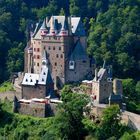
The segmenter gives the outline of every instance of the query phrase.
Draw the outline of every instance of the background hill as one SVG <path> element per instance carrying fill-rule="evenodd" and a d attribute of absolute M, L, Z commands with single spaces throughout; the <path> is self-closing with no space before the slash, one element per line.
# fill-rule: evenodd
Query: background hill
<path fill-rule="evenodd" d="M 113 66 L 113 72 L 115 77 L 128 78 L 132 78 L 137 81 L 140 79 L 139 70 L 140 72 L 140 17 L 140 0 L 76 0 L 26 0 L 1 0 L 0 3 L 0 84 L 8 78 L 12 72 L 23 71 L 23 52 L 27 42 L 28 38 L 28 28 L 32 21 L 37 21 L 42 18 L 46 16 L 57 15 L 68 15 L 81 16 L 83 20 L 87 33 L 88 39 L 88 47 L 87 52 L 95 58 L 98 66 L 102 64 L 104 58 L 107 63 Z"/>

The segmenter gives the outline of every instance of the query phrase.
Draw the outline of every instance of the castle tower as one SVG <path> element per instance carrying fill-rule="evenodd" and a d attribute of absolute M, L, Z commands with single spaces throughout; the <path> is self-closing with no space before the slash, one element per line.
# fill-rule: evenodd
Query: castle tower
<path fill-rule="evenodd" d="M 40 29 L 41 35 L 42 37 L 46 35 L 47 35 L 48 31 L 46 25 L 46 20 L 44 19 L 43 23 Z"/>
<path fill-rule="evenodd" d="M 50 72 L 56 89 L 60 89 L 62 88 L 64 84 L 68 83 L 81 81 L 85 79 L 86 79 L 87 75 L 91 74 L 92 68 L 90 64 L 90 58 L 87 56 L 86 51 L 86 34 L 80 17 L 75 17 L 55 16 L 51 16 L 50 20 L 47 18 L 41 22 L 40 22 L 35 26 L 37 26 L 31 38 L 31 46 L 33 51 L 32 55 L 33 61 L 32 65 L 35 74 L 40 74 L 42 69 L 42 62 L 44 51 L 47 52 L 48 66 Z M 28 68 L 30 67 L 29 65 Z"/>
<path fill-rule="evenodd" d="M 98 74 L 96 69 L 95 71 L 95 76 L 92 83 L 92 94 L 94 97 L 94 101 L 97 103 L 108 103 L 108 98 L 113 91 L 112 90 L 112 81 L 111 77 L 109 77 L 108 71 L 105 65 L 105 61 L 103 65 L 103 66 L 98 72 Z"/>

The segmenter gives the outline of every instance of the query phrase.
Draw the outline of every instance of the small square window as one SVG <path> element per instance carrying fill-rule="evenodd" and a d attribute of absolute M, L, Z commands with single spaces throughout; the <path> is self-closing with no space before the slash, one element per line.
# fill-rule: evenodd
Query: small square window
<path fill-rule="evenodd" d="M 40 52 L 40 48 L 37 48 L 37 52 Z"/>
<path fill-rule="evenodd" d="M 63 54 L 61 54 L 61 58 L 63 58 Z"/>
<path fill-rule="evenodd" d="M 40 59 L 40 55 L 37 55 L 37 59 Z"/>

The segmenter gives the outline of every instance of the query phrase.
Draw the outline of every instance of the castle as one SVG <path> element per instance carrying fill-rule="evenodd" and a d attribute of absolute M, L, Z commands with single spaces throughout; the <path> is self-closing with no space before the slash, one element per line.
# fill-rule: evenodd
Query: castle
<path fill-rule="evenodd" d="M 90 81 L 86 80 L 82 81 L 82 85 L 83 84 L 87 86 L 87 93 L 92 96 L 93 99 L 95 104 L 97 103 L 98 104 L 104 103 L 108 104 L 116 103 L 120 105 L 121 107 L 122 101 L 122 93 L 123 95 L 122 81 L 119 79 L 112 79 L 112 73 L 110 67 L 109 69 L 105 66 L 105 62 L 104 61 L 103 67 L 99 69 L 99 71 L 98 72 L 96 68 L 95 71 L 95 77 Z"/>
<path fill-rule="evenodd" d="M 52 77 L 52 81 L 54 82 L 54 88 L 56 89 L 60 89 L 62 88 L 64 84 L 69 83 L 82 81 L 84 79 L 90 78 L 92 75 L 92 60 L 86 53 L 87 43 L 87 39 L 83 24 L 80 17 L 76 17 L 56 16 L 51 16 L 50 20 L 47 16 L 42 22 L 37 23 L 35 29 L 31 34 L 31 38 L 26 48 L 25 49 L 25 63 L 24 67 L 25 77 L 27 75 L 26 73 L 40 74 L 42 71 L 42 65 L 44 65 L 44 61 L 42 61 L 43 57 L 46 56 L 48 70 L 49 70 Z"/>

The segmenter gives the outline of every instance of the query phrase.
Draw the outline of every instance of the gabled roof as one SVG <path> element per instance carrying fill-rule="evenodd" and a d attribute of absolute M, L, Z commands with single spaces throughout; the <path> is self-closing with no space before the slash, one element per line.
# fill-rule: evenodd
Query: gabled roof
<path fill-rule="evenodd" d="M 22 82 L 22 85 L 28 85 L 33 86 L 37 84 L 44 85 L 53 83 L 53 81 L 51 75 L 47 66 L 42 66 L 42 70 L 40 74 L 25 73 L 25 75 Z"/>
<path fill-rule="evenodd" d="M 39 77 L 39 75 L 38 74 L 26 73 L 25 73 L 22 83 L 22 85 L 30 85 L 34 86 L 36 83 Z"/>
<path fill-rule="evenodd" d="M 70 56 L 70 60 L 86 60 L 87 59 L 87 55 L 86 52 L 81 43 L 80 40 L 78 40 Z"/>

